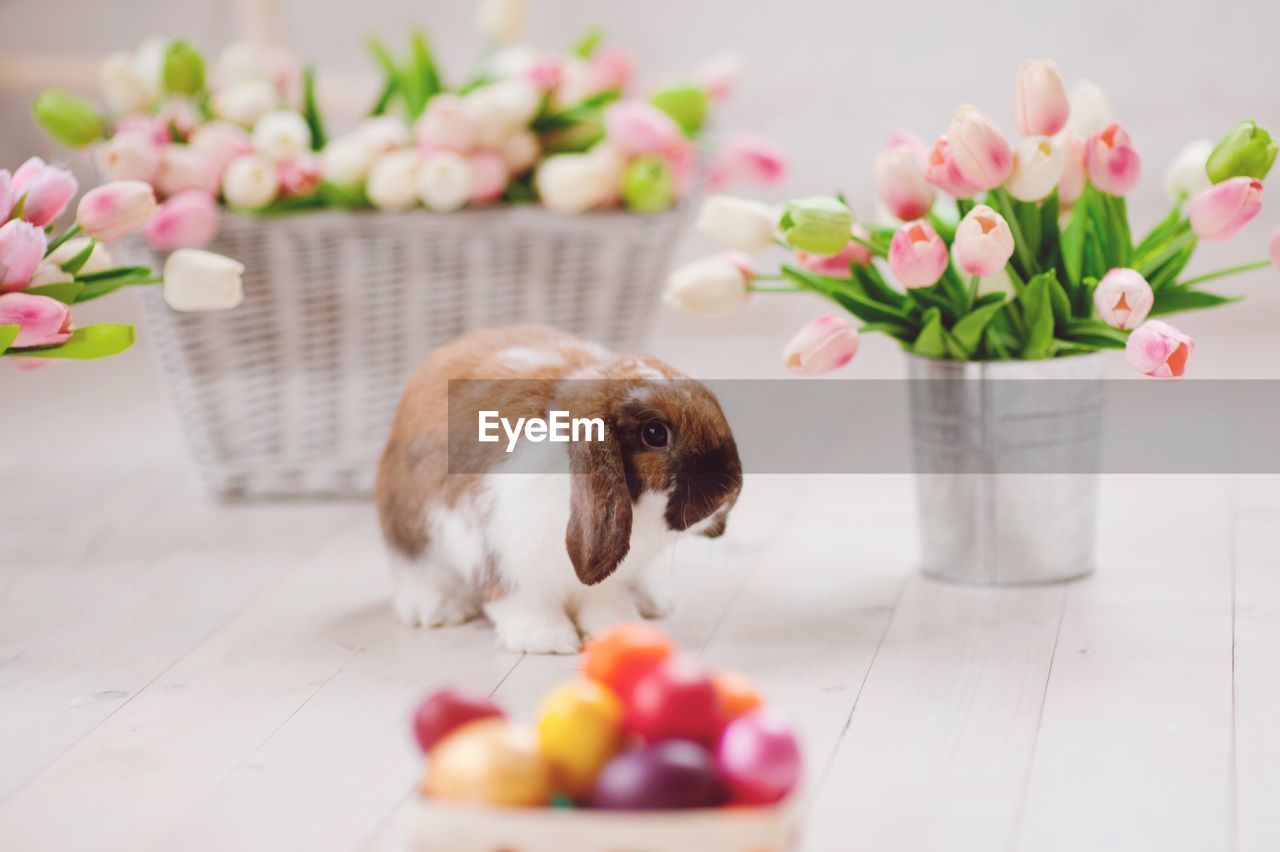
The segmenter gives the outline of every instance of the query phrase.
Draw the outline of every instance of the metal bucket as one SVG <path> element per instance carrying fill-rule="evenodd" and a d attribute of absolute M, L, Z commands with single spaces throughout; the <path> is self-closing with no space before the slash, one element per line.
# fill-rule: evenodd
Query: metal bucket
<path fill-rule="evenodd" d="M 1103 402 L 1103 355 L 1093 354 L 1039 361 L 963 362 L 909 358 L 910 395 L 923 573 L 937 579 L 988 585 L 1015 585 L 1063 582 L 1088 575 L 1094 570 Z"/>

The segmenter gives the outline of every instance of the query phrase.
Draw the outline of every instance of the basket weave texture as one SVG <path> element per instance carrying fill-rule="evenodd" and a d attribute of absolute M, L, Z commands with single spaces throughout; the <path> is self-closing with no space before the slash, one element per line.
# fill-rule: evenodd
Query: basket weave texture
<path fill-rule="evenodd" d="M 473 328 L 520 322 L 544 323 L 621 350 L 634 349 L 643 341 L 654 315 L 675 244 L 685 224 L 687 207 L 653 215 L 607 212 L 568 217 L 528 206 L 441 214 L 328 211 L 271 218 L 225 215 L 211 250 L 240 260 L 246 267 L 244 304 L 226 313 L 182 314 L 168 310 L 155 287 L 143 293 L 146 333 L 176 403 L 198 480 L 210 492 L 223 497 L 356 496 L 371 493 L 375 467 L 408 374 L 436 347 Z"/>

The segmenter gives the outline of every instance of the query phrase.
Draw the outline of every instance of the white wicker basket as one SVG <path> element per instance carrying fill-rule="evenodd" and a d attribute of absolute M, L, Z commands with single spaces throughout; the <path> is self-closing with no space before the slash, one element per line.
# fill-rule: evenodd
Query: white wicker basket
<path fill-rule="evenodd" d="M 372 489 L 375 467 L 404 384 L 411 371 L 433 349 L 471 328 L 518 322 L 545 323 L 622 350 L 639 346 L 649 327 L 688 207 L 654 215 L 607 212 L 571 217 L 531 207 L 510 207 L 445 214 L 328 211 L 269 218 L 226 215 L 211 250 L 242 260 L 246 267 L 244 303 L 233 311 L 184 315 L 167 310 L 157 289 L 143 293 L 146 333 L 171 387 L 199 480 L 210 492 L 227 497 L 368 494 Z"/>

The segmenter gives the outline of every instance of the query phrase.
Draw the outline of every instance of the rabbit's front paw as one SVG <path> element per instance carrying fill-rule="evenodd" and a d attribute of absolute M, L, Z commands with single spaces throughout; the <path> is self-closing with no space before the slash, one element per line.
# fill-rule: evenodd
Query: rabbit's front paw
<path fill-rule="evenodd" d="M 563 609 L 550 606 L 544 603 L 514 597 L 491 602 L 485 606 L 485 612 L 493 623 L 499 650 L 519 653 L 556 654 L 575 654 L 581 649 L 581 641 L 576 628 Z"/>

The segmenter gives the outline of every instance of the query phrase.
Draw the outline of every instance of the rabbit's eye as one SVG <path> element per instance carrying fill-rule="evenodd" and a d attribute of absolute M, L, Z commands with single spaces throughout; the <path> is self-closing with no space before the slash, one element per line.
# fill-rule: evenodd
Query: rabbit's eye
<path fill-rule="evenodd" d="M 657 422 L 653 422 L 645 425 L 641 428 L 641 438 L 644 444 L 649 447 L 655 449 L 661 449 L 667 447 L 670 439 L 668 428 L 664 424 Z"/>

